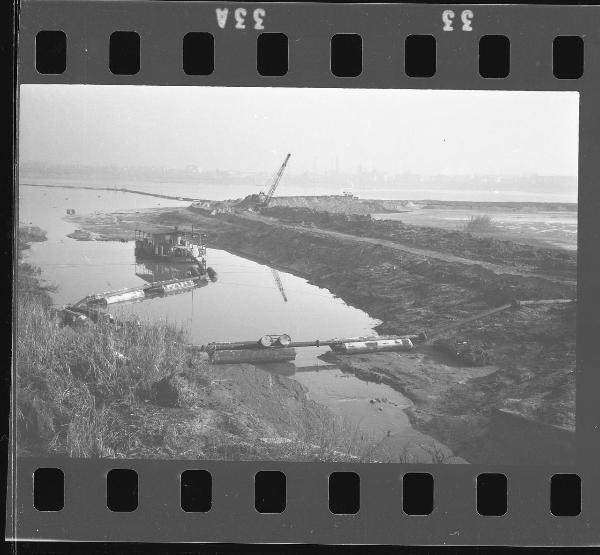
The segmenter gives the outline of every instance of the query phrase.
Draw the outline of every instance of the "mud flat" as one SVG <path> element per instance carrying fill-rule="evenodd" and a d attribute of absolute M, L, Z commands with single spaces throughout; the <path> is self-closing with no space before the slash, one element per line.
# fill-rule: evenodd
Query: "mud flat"
<path fill-rule="evenodd" d="M 212 217 L 191 208 L 95 214 L 71 217 L 82 229 L 93 231 L 105 240 L 132 239 L 134 228 L 163 229 L 194 224 L 194 228 L 207 233 L 208 244 L 303 277 L 381 321 L 378 332 L 399 334 L 435 329 L 516 299 L 576 298 L 575 255 L 559 249 L 541 249 L 500 241 L 478 241 L 469 235 L 437 229 L 418 235 L 421 230 L 402 225 L 391 227 L 396 248 L 386 240 L 369 237 L 370 221 L 331 220 L 331 215 L 313 214 L 319 228 L 290 224 L 290 218 L 232 215 Z M 336 357 L 335 363 L 365 378 L 381 379 L 413 400 L 415 406 L 409 411 L 414 428 L 439 440 L 468 461 L 511 462 L 489 435 L 492 410 L 505 409 L 549 426 L 558 426 L 573 433 L 575 422 L 575 305 L 521 307 L 469 324 L 444 336 L 450 341 L 473 344 L 487 353 L 488 365 L 477 369 L 428 347 L 409 355 L 362 355 L 358 357 Z M 435 249 L 432 256 L 401 250 L 405 244 Z M 384 238 L 389 222 L 374 232 Z M 340 228 L 344 236 L 335 235 Z"/>
<path fill-rule="evenodd" d="M 67 235 L 67 237 L 69 237 L 79 241 L 90 241 L 94 240 L 93 234 L 89 232 L 78 229 L 73 232 Z"/>
<path fill-rule="evenodd" d="M 451 448 L 455 454 L 471 462 L 481 462 L 481 437 L 485 435 L 485 417 L 478 413 L 475 399 L 466 399 L 462 388 L 471 380 L 488 376 L 497 371 L 495 366 L 487 366 L 476 368 L 466 368 L 457 366 L 451 359 L 442 356 L 433 349 L 425 347 L 409 353 L 382 353 L 348 356 L 326 353 L 321 358 L 362 379 L 388 385 L 413 401 L 414 405 L 405 410 L 414 428 L 431 435 Z"/>
<path fill-rule="evenodd" d="M 565 374 L 559 367 L 547 372 L 542 366 L 531 365 L 529 370 L 509 369 L 502 365 L 487 365 L 479 367 L 465 367 L 430 346 L 419 347 L 411 353 L 383 353 L 348 356 L 327 353 L 320 358 L 364 380 L 387 384 L 413 401 L 414 405 L 405 410 L 414 428 L 446 445 L 455 455 L 473 463 L 504 464 L 543 464 L 549 460 L 566 464 L 574 461 L 574 423 L 568 414 L 574 405 L 574 374 Z M 555 406 L 543 399 L 556 396 Z"/>

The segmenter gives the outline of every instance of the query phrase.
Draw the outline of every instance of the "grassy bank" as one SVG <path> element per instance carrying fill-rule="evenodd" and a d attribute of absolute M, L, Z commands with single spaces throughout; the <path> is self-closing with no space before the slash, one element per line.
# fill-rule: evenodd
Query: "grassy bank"
<path fill-rule="evenodd" d="M 176 331 L 163 326 L 124 326 L 117 330 L 107 323 L 79 329 L 59 326 L 50 308 L 40 299 L 30 295 L 19 295 L 18 304 L 17 377 L 19 430 L 25 445 L 48 452 L 82 457 L 109 455 L 113 445 L 121 442 L 119 428 L 111 425 L 117 412 L 139 401 L 152 399 L 154 383 L 181 372 L 184 362 L 184 352 L 173 343 L 180 337 Z"/>

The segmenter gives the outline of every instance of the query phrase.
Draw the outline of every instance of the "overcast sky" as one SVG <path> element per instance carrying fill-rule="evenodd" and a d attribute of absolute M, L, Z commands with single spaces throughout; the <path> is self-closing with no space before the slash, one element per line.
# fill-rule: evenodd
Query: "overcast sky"
<path fill-rule="evenodd" d="M 400 90 L 184 87 L 60 85 L 22 85 L 20 91 L 20 161 L 66 164 L 184 166 L 192 164 L 204 169 L 270 171 L 279 165 L 287 151 L 293 154 L 293 172 L 334 169 L 337 163 L 340 171 L 356 171 L 358 167 L 392 173 L 408 171 L 421 174 L 577 175 L 578 129 L 578 92 L 432 91 Z"/>

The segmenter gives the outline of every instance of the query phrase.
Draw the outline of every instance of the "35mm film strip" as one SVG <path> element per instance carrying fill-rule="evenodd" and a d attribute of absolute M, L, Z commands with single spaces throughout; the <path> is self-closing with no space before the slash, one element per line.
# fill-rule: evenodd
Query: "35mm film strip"
<path fill-rule="evenodd" d="M 599 154 L 600 11 L 593 6 L 409 5 L 196 2 L 26 1 L 20 6 L 18 40 L 18 178 L 16 186 L 14 344 L 7 538 L 16 539 L 377 544 L 589 544 L 598 542 L 598 414 L 597 213 L 600 203 L 595 187 Z"/>

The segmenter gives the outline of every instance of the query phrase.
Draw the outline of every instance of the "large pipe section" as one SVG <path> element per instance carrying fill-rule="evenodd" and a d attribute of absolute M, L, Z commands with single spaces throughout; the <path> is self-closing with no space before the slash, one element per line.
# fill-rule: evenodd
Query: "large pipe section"
<path fill-rule="evenodd" d="M 328 346 L 333 349 L 336 345 L 359 342 L 365 342 L 387 340 L 408 339 L 412 341 L 425 341 L 427 338 L 426 333 L 422 332 L 417 334 L 395 335 L 360 337 L 337 339 L 291 342 L 290 347 L 315 347 Z"/>
<path fill-rule="evenodd" d="M 111 294 L 107 294 L 102 297 L 99 301 L 105 304 L 111 304 L 129 302 L 141 299 L 145 297 L 145 292 L 142 290 L 135 290 L 133 291 L 128 291 L 120 293 L 116 292 Z"/>
<path fill-rule="evenodd" d="M 369 341 L 364 341 L 348 342 L 337 344 L 331 346 L 332 351 L 339 354 L 354 354 L 389 351 L 405 351 L 412 350 L 414 346 L 411 340 L 407 338 L 399 338 L 395 339 L 385 339 Z"/>
<path fill-rule="evenodd" d="M 234 350 L 264 348 L 278 347 L 279 348 L 292 346 L 290 336 L 286 334 L 266 334 L 257 340 L 253 340 L 234 342 L 217 342 L 211 343 L 205 346 L 205 350 L 209 351 Z"/>

